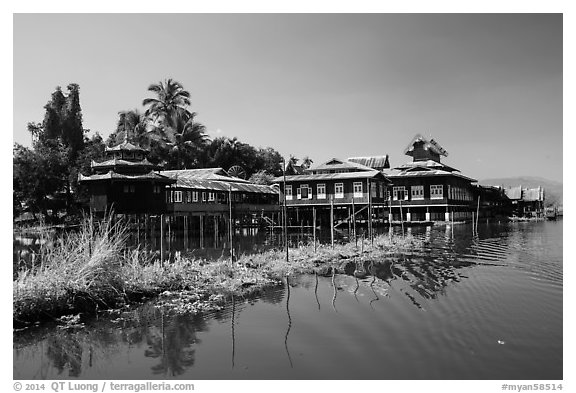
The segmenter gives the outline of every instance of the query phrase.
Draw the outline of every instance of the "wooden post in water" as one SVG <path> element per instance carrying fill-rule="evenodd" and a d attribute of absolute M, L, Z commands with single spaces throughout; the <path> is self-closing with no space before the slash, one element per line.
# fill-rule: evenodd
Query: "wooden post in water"
<path fill-rule="evenodd" d="M 373 232 L 372 211 L 372 201 L 371 184 L 370 179 L 367 179 L 368 188 L 367 193 L 368 191 L 368 215 L 369 233 L 371 244 L 372 246 L 373 244 Z"/>
<path fill-rule="evenodd" d="M 475 214 L 473 210 L 472 215 L 472 224 L 473 236 L 475 233 Z"/>
<path fill-rule="evenodd" d="M 330 213 L 330 222 L 331 240 L 331 245 L 333 249 L 334 247 L 334 202 L 332 197 L 330 201 L 331 206 Z"/>
<path fill-rule="evenodd" d="M 358 243 L 357 238 L 356 221 L 355 204 L 353 197 L 352 199 L 352 216 L 353 228 L 355 244 L 356 248 Z"/>
<path fill-rule="evenodd" d="M 399 199 L 400 211 L 400 218 L 401 222 L 402 234 L 403 238 L 405 236 L 404 229 L 403 213 L 402 208 L 402 201 L 403 200 Z"/>
<path fill-rule="evenodd" d="M 478 197 L 477 209 L 476 222 L 476 233 L 478 230 L 478 222 L 479 216 L 480 200 L 480 194 Z"/>
<path fill-rule="evenodd" d="M 314 250 L 315 254 L 316 252 L 316 246 L 317 248 L 316 241 L 316 210 L 314 206 L 313 208 L 313 232 Z"/>
<path fill-rule="evenodd" d="M 232 206 L 232 187 L 233 186 L 229 185 L 229 231 L 230 241 L 231 265 L 233 265 L 234 258 L 233 239 L 233 227 Z"/>
<path fill-rule="evenodd" d="M 204 217 L 202 213 L 199 217 L 199 224 L 200 226 L 199 231 L 200 229 L 199 237 L 200 245 L 199 243 L 200 248 L 203 248 L 204 244 Z"/>
<path fill-rule="evenodd" d="M 287 218 L 286 195 L 286 165 L 284 157 L 283 158 L 283 232 L 285 244 L 286 258 L 286 262 L 290 261 L 289 260 L 289 247 L 288 243 L 287 222 Z"/>
<path fill-rule="evenodd" d="M 347 221 L 348 225 L 348 230 L 349 240 L 351 240 L 352 233 L 351 230 L 351 222 L 352 218 L 350 212 L 351 214 L 351 209 L 352 208 L 348 207 L 347 212 L 348 217 Z"/>
<path fill-rule="evenodd" d="M 164 216 L 162 213 L 160 216 L 160 261 L 162 266 L 163 266 L 164 256 Z"/>
<path fill-rule="evenodd" d="M 219 218 L 216 214 L 214 217 L 214 238 L 215 248 L 219 247 L 218 246 L 219 234 L 219 227 L 218 229 L 219 223 Z"/>

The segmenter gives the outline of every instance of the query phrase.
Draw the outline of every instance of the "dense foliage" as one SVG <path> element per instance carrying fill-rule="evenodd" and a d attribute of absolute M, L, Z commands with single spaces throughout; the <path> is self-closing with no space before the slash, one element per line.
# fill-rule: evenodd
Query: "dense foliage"
<path fill-rule="evenodd" d="M 146 109 L 143 114 L 136 109 L 119 112 L 116 128 L 105 141 L 96 131 L 90 138 L 83 128 L 78 84 L 68 84 L 66 95 L 57 87 L 44 107 L 45 113 L 43 123 L 28 123 L 28 130 L 33 136 L 32 149 L 15 143 L 13 151 L 13 207 L 15 217 L 28 210 L 36 219 L 38 214 L 51 221 L 57 221 L 63 212 L 77 216 L 78 209 L 87 204 L 88 198 L 83 188 L 78 186 L 78 174 L 88 175 L 91 171 L 90 163 L 103 159 L 106 146 L 111 147 L 127 140 L 150 150 L 149 160 L 163 165 L 165 169 L 186 169 L 220 167 L 226 170 L 240 168 L 242 176 L 261 184 L 270 184 L 273 178 L 282 174 L 282 156 L 273 148 L 254 147 L 235 138 L 221 137 L 210 139 L 203 124 L 197 120 L 198 114 L 190 110 L 190 93 L 178 82 L 172 79 L 150 85 L 148 89 L 155 96 L 144 99 L 142 103 Z"/>

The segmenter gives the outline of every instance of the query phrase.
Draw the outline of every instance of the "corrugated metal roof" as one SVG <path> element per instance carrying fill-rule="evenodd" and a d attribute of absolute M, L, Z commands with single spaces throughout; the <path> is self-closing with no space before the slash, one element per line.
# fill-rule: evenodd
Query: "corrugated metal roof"
<path fill-rule="evenodd" d="M 174 179 L 199 179 L 212 180 L 232 182 L 241 183 L 246 183 L 250 184 L 250 182 L 246 180 L 230 176 L 227 173 L 224 169 L 220 168 L 203 168 L 199 169 L 170 170 L 162 171 L 161 170 L 161 174 Z"/>
<path fill-rule="evenodd" d="M 504 190 L 506 195 L 509 199 L 520 200 L 522 197 L 522 187 L 520 186 L 516 186 L 518 187 L 513 187 L 507 188 Z"/>
<path fill-rule="evenodd" d="M 363 165 L 370 168 L 379 169 L 385 168 L 388 164 L 389 155 L 383 155 L 381 156 L 375 156 L 355 157 L 351 157 L 347 159 L 348 161 Z"/>
<path fill-rule="evenodd" d="M 347 172 L 341 173 L 331 173 L 309 174 L 286 176 L 286 181 L 304 181 L 327 180 L 354 179 L 357 178 L 371 178 L 378 177 L 385 178 L 380 171 L 374 170 L 372 169 L 368 171 Z M 274 179 L 274 183 L 280 183 L 284 180 L 283 176 L 280 176 Z"/>
<path fill-rule="evenodd" d="M 423 171 L 399 171 L 395 173 L 391 172 L 385 173 L 387 177 L 394 178 L 419 177 L 442 176 L 454 176 L 462 178 L 468 180 L 472 182 L 476 182 L 478 180 L 470 178 L 459 173 L 445 171 L 443 170 L 425 170 Z"/>
<path fill-rule="evenodd" d="M 172 187 L 217 191 L 228 192 L 231 186 L 233 192 L 259 193 L 262 194 L 278 194 L 278 190 L 271 186 L 252 184 L 254 183 L 240 183 L 231 181 L 211 180 L 189 177 L 190 178 L 178 177 L 177 181 Z"/>
<path fill-rule="evenodd" d="M 137 181 L 142 180 L 153 180 L 168 183 L 174 182 L 175 181 L 167 177 L 161 175 L 152 171 L 146 174 L 136 175 L 126 175 L 117 173 L 113 171 L 110 171 L 104 174 L 95 174 L 88 176 L 84 176 L 80 173 L 78 179 L 80 182 L 87 181 L 110 180 L 117 179 L 121 179 Z"/>
<path fill-rule="evenodd" d="M 374 170 L 373 168 L 354 162 L 342 160 L 337 158 L 333 158 L 317 166 L 308 169 L 307 172 L 313 172 L 329 170 L 363 170 L 370 171 Z"/>
<path fill-rule="evenodd" d="M 442 168 L 449 171 L 458 171 L 458 170 L 447 165 L 431 160 L 424 160 L 420 161 L 414 161 L 403 164 L 394 168 L 397 169 L 404 170 L 418 167 L 427 168 Z"/>

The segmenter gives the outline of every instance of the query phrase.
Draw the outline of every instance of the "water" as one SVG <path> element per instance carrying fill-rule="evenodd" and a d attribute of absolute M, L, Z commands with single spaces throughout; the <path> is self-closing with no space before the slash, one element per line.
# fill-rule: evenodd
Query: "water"
<path fill-rule="evenodd" d="M 412 228 L 412 234 L 427 241 L 425 249 L 406 256 L 388 259 L 366 267 L 368 276 L 361 279 L 345 275 L 330 277 L 301 276 L 289 278 L 285 285 L 268 290 L 255 299 L 234 299 L 221 311 L 202 316 L 176 316 L 148 304 L 136 309 L 91 321 L 79 332 L 67 332 L 48 326 L 14 334 L 14 379 L 347 379 L 562 379 L 563 338 L 562 333 L 562 225 L 560 221 L 480 225 L 478 237 L 473 237 L 470 225 L 456 225 L 453 231 L 448 227 Z"/>

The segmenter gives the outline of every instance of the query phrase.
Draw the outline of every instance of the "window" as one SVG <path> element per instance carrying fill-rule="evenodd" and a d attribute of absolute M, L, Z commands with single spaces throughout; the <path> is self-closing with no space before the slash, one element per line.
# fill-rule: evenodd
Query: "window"
<path fill-rule="evenodd" d="M 359 198 L 363 197 L 363 191 L 362 182 L 354 182 L 353 185 L 353 194 L 354 198 Z"/>
<path fill-rule="evenodd" d="M 189 203 L 191 202 L 191 191 L 186 191 L 186 202 Z"/>
<path fill-rule="evenodd" d="M 156 195 L 157 194 L 161 193 L 161 187 L 157 185 L 153 186 L 153 191 Z"/>
<path fill-rule="evenodd" d="M 311 199 L 312 197 L 312 192 L 311 188 L 308 187 L 308 184 L 303 184 L 297 189 L 298 199 Z"/>
<path fill-rule="evenodd" d="M 213 192 L 209 192 L 208 195 L 208 201 L 215 201 L 215 193 Z"/>
<path fill-rule="evenodd" d="M 290 185 L 286 185 L 285 191 L 286 193 L 286 200 L 292 200 L 292 186 Z"/>
<path fill-rule="evenodd" d="M 383 198 L 384 196 L 384 186 L 381 182 L 379 185 L 379 197 Z"/>
<path fill-rule="evenodd" d="M 433 199 L 443 199 L 443 186 L 441 185 L 431 185 L 430 187 L 430 191 L 431 195 L 430 198 Z"/>
<path fill-rule="evenodd" d="M 377 197 L 377 187 L 376 183 L 370 183 L 371 192 L 371 196 L 373 197 Z"/>
<path fill-rule="evenodd" d="M 126 193 L 135 193 L 135 185 L 124 185 L 123 188 L 123 192 Z"/>
<path fill-rule="evenodd" d="M 414 200 L 423 200 L 424 198 L 424 187 L 423 185 L 419 185 L 417 186 L 412 186 L 411 189 L 411 199 Z"/>
<path fill-rule="evenodd" d="M 207 194 L 206 192 L 203 192 L 201 193 L 202 197 L 202 202 L 206 202 Z"/>
<path fill-rule="evenodd" d="M 317 199 L 326 199 L 326 185 L 324 184 L 317 184 Z"/>
<path fill-rule="evenodd" d="M 335 198 L 344 198 L 344 187 L 343 183 L 335 183 L 335 189 L 334 187 L 335 193 Z"/>
<path fill-rule="evenodd" d="M 198 202 L 198 191 L 193 191 L 192 194 L 192 201 L 194 202 Z"/>
<path fill-rule="evenodd" d="M 174 202 L 177 203 L 181 203 L 182 201 L 182 191 L 175 191 L 174 194 Z"/>
<path fill-rule="evenodd" d="M 393 200 L 408 200 L 408 194 L 405 187 L 403 186 L 396 186 L 394 187 L 393 188 Z"/>

